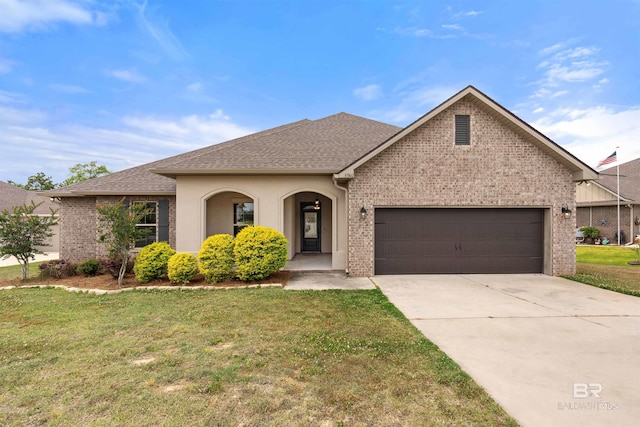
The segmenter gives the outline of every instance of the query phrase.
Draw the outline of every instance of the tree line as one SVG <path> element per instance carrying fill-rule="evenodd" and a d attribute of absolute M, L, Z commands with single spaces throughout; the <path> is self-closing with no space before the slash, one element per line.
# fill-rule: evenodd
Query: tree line
<path fill-rule="evenodd" d="M 39 172 L 34 175 L 28 177 L 26 184 L 17 183 L 9 180 L 8 183 L 15 185 L 26 190 L 35 191 L 44 191 L 75 184 L 111 173 L 105 165 L 98 165 L 96 161 L 92 161 L 88 163 L 79 163 L 69 168 L 69 175 L 67 179 L 60 183 L 54 183 L 52 177 L 47 175 L 43 172 Z"/>

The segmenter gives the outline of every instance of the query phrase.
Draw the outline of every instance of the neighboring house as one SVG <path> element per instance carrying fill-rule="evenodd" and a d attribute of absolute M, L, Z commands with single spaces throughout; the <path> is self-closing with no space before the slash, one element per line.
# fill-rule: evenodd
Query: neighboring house
<path fill-rule="evenodd" d="M 76 260 L 99 256 L 103 250 L 96 242 L 96 206 L 126 197 L 128 201 L 148 203 L 157 210 L 142 226 L 152 227 L 155 239 L 168 241 L 176 250 L 196 253 L 205 237 L 219 233 L 233 234 L 247 224 L 260 224 L 280 230 L 289 239 L 288 257 L 301 253 L 331 253 L 331 267 L 356 276 L 403 273 L 519 273 L 572 274 L 575 270 L 575 218 L 566 219 L 561 208 L 575 209 L 575 182 L 597 179 L 596 172 L 471 85 L 456 94 L 404 129 L 342 112 L 319 120 L 303 120 L 48 192 L 62 200 L 61 257 Z"/>
<path fill-rule="evenodd" d="M 576 186 L 577 204 L 577 226 L 592 226 L 599 229 L 602 237 L 608 238 L 612 244 L 617 244 L 618 217 L 617 166 L 600 171 L 600 178 L 598 182 L 580 183 Z M 632 241 L 634 237 L 640 233 L 640 158 L 629 162 L 619 165 L 620 185 L 620 220 L 621 240 L 622 244 Z"/>
<path fill-rule="evenodd" d="M 59 210 L 59 204 L 47 196 L 38 195 L 35 191 L 29 191 L 15 185 L 0 181 L 0 211 L 7 210 L 12 213 L 14 206 L 21 206 L 25 204 L 29 205 L 32 201 L 37 204 L 43 203 L 35 209 L 34 214 L 39 216 L 50 215 L 52 208 L 54 211 Z M 44 252 L 59 252 L 59 245 L 60 223 L 52 227 L 53 236 L 48 241 L 49 246 L 45 246 L 38 248 Z"/>

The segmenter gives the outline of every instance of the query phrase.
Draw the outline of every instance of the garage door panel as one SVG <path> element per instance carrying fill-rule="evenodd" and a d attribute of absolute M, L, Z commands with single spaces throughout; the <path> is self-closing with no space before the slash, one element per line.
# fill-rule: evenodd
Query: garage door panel
<path fill-rule="evenodd" d="M 457 273 L 532 273 L 543 272 L 543 243 L 544 229 L 542 209 L 461 209 L 437 208 L 433 209 L 409 208 L 377 208 L 375 214 L 375 274 L 419 274 L 432 273 L 436 274 Z"/>

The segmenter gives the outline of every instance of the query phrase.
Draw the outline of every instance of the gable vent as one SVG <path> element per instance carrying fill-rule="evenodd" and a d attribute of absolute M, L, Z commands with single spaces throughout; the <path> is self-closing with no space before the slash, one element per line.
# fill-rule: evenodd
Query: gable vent
<path fill-rule="evenodd" d="M 455 145 L 470 145 L 470 115 L 455 115 Z"/>

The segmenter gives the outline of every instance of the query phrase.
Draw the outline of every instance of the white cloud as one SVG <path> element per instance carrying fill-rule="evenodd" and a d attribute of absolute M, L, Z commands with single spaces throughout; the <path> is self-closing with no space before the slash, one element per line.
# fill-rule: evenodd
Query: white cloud
<path fill-rule="evenodd" d="M 138 73 L 134 70 L 129 70 L 123 69 L 117 70 L 110 70 L 106 72 L 106 74 L 117 79 L 127 82 L 132 83 L 141 83 L 147 80 L 146 78 Z"/>
<path fill-rule="evenodd" d="M 201 93 L 203 90 L 203 84 L 200 82 L 194 82 L 194 83 L 187 85 L 186 90 L 191 93 Z"/>
<path fill-rule="evenodd" d="M 534 127 L 558 143 L 584 162 L 594 167 L 619 145 L 618 156 L 621 162 L 626 162 L 640 157 L 640 105 L 617 111 L 607 107 L 597 106 L 585 109 L 559 109 L 552 112 L 532 123 Z"/>
<path fill-rule="evenodd" d="M 48 87 L 55 91 L 70 94 L 84 94 L 92 92 L 83 87 L 75 85 L 67 84 L 52 84 Z"/>
<path fill-rule="evenodd" d="M 444 101 L 460 90 L 460 86 L 434 86 L 426 84 L 420 75 L 400 84 L 393 92 L 399 97 L 400 101 L 389 109 L 384 111 L 373 112 L 373 115 L 377 117 L 381 120 L 404 125 L 419 118 L 431 109 Z"/>
<path fill-rule="evenodd" d="M 104 14 L 99 13 L 95 13 L 87 9 L 86 5 L 76 1 L 60 0 L 0 0 L 0 32 L 7 32 L 12 33 L 24 31 L 38 31 L 47 30 L 57 23 L 64 22 L 78 25 L 89 24 L 104 24 Z"/>
<path fill-rule="evenodd" d="M 168 20 L 154 16 L 155 10 L 147 8 L 147 0 L 143 4 L 138 6 L 138 11 L 137 20 L 139 25 L 163 50 L 169 57 L 177 61 L 185 59 L 189 56 L 180 42 L 170 29 Z"/>
<path fill-rule="evenodd" d="M 454 18 L 467 17 L 475 17 L 485 12 L 481 11 L 471 10 L 469 11 L 462 11 L 457 13 L 453 15 Z"/>
<path fill-rule="evenodd" d="M 539 51 L 539 55 L 544 58 L 536 67 L 543 70 L 543 78 L 536 83 L 541 89 L 546 89 L 559 86 L 565 83 L 580 83 L 593 80 L 606 72 L 610 63 L 606 61 L 593 59 L 599 52 L 599 48 L 592 46 L 567 47 L 572 43 L 570 41 L 555 44 Z M 532 97 L 539 97 L 541 93 L 540 88 Z"/>
<path fill-rule="evenodd" d="M 15 102 L 10 105 L 0 105 L 0 150 L 3 160 L 0 164 L 0 180 L 26 181 L 27 177 L 43 170 L 57 181 L 62 181 L 68 174 L 68 168 L 77 163 L 98 160 L 111 170 L 116 171 L 196 149 L 248 134 L 254 131 L 236 123 L 220 109 L 208 115 L 186 115 L 181 117 L 167 118 L 148 116 L 132 116 L 121 118 L 120 123 L 113 126 L 59 125 L 45 113 L 25 108 L 21 103 Z"/>
<path fill-rule="evenodd" d="M 10 73 L 13 69 L 14 65 L 16 65 L 16 62 L 5 58 L 0 57 L 0 75 Z"/>
<path fill-rule="evenodd" d="M 354 89 L 353 94 L 360 99 L 364 101 L 371 101 L 380 98 L 382 95 L 382 87 L 376 84 L 371 84 L 366 86 Z"/>
<path fill-rule="evenodd" d="M 444 29 L 462 31 L 463 29 L 463 27 L 457 24 L 444 24 L 440 26 Z"/>

